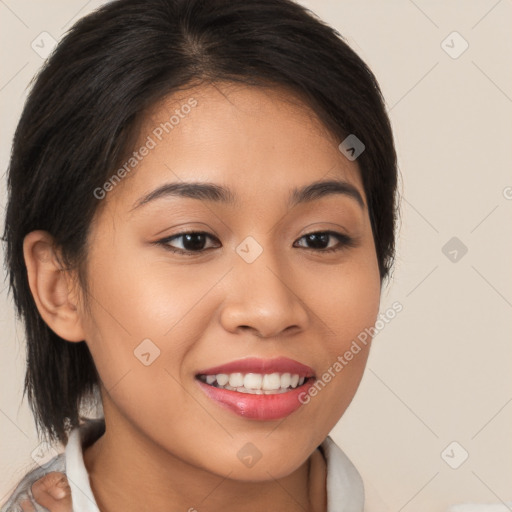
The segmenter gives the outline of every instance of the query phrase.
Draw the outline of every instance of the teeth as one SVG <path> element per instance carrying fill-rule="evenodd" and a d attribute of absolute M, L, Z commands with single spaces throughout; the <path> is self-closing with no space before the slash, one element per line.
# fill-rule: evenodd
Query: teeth
<path fill-rule="evenodd" d="M 242 373 L 234 373 L 229 375 L 229 385 L 233 388 L 241 387 L 244 386 L 244 377 L 243 377 Z"/>
<path fill-rule="evenodd" d="M 281 374 L 276 372 L 271 374 L 265 374 L 249 373 L 245 374 L 237 372 L 230 374 L 204 375 L 200 375 L 200 380 L 214 386 L 243 393 L 256 394 L 273 394 L 282 393 L 305 383 L 306 378 L 295 374 L 285 373 Z"/>
<path fill-rule="evenodd" d="M 229 376 L 226 374 L 218 374 L 214 377 L 216 377 L 217 384 L 220 386 L 224 386 L 228 383 L 229 379 Z"/>
<path fill-rule="evenodd" d="M 280 389 L 281 385 L 281 381 L 280 376 L 277 372 L 272 374 L 266 374 L 263 376 L 263 380 L 262 384 L 261 389 L 268 390 L 275 390 Z"/>
<path fill-rule="evenodd" d="M 249 374 L 246 374 L 243 380 L 243 384 L 244 388 L 254 390 L 261 390 L 263 378 L 261 374 L 247 373 Z"/>
<path fill-rule="evenodd" d="M 290 387 L 291 383 L 291 374 L 289 373 L 285 373 L 281 375 L 280 380 L 280 387 L 282 388 L 286 388 Z"/>

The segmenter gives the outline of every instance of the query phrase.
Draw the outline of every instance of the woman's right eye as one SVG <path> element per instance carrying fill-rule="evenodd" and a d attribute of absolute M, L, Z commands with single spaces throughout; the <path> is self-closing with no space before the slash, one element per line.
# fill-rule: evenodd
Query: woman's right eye
<path fill-rule="evenodd" d="M 155 243 L 164 247 L 165 249 L 175 253 L 189 255 L 196 253 L 204 252 L 207 249 L 213 247 L 204 247 L 207 238 L 218 240 L 212 235 L 205 232 L 182 232 L 157 241 Z M 170 243 L 182 238 L 182 248 L 178 248 L 170 245 Z"/>

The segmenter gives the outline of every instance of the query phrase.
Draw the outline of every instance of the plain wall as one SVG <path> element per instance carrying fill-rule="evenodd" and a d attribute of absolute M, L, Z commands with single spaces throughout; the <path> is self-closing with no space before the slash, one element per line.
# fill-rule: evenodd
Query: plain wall
<path fill-rule="evenodd" d="M 339 31 L 374 72 L 382 88 L 394 130 L 401 174 L 402 214 L 394 278 L 382 294 L 382 312 L 398 300 L 404 309 L 376 336 L 364 378 L 351 406 L 331 434 L 356 465 L 369 489 L 370 500 L 379 495 L 383 511 L 444 512 L 452 503 L 512 501 L 512 236 L 512 175 L 511 170 L 512 136 L 512 4 L 510 0 L 434 1 L 380 0 L 301 1 Z M 58 40 L 74 21 L 103 3 L 98 1 L 54 0 L 45 2 L 6 0 L 0 3 L 0 36 L 2 44 L 0 90 L 2 128 L 0 144 L 2 174 L 7 169 L 11 141 L 26 95 L 26 86 L 44 61 L 30 46 L 45 31 Z M 25 355 L 23 327 L 17 323 L 5 280 L 0 298 L 2 342 L 0 348 L 0 502 L 33 463 L 31 454 L 39 445 L 32 416 L 26 401 L 21 402 Z M 5 176 L 0 185 L 0 205 L 5 205 Z M 467 50 L 454 59 L 464 43 L 454 31 L 469 43 Z M 468 458 L 459 468 L 453 469 L 461 459 L 466 450 Z"/>

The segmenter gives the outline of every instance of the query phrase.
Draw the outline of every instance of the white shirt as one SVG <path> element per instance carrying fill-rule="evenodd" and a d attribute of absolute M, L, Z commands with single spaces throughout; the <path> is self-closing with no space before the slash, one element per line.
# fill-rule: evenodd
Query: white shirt
<path fill-rule="evenodd" d="M 105 427 L 104 418 L 94 420 L 89 420 L 79 427 L 71 431 L 64 453 L 58 455 L 42 466 L 28 473 L 18 485 L 5 505 L 1 508 L 0 512 L 21 512 L 20 502 L 27 498 L 31 500 L 37 512 L 42 512 L 46 510 L 31 498 L 28 492 L 32 484 L 44 475 L 53 471 L 59 471 L 66 474 L 71 489 L 73 508 L 73 512 L 100 512 L 90 486 L 89 477 L 83 460 L 83 451 L 104 433 Z M 364 512 L 364 488 L 360 474 L 350 460 L 331 438 L 327 437 L 320 446 L 326 460 L 326 468 L 327 512 Z"/>

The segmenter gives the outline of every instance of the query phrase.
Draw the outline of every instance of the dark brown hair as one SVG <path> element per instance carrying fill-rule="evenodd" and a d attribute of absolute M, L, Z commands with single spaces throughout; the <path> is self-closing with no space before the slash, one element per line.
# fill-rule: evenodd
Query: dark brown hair
<path fill-rule="evenodd" d="M 116 0 L 78 21 L 60 42 L 36 78 L 16 130 L 8 174 L 8 200 L 3 238 L 10 286 L 18 313 L 23 317 L 27 343 L 27 370 L 24 384 L 39 432 L 49 440 L 66 442 L 69 429 L 79 425 L 82 400 L 98 383 L 98 376 L 86 342 L 70 343 L 60 338 L 42 321 L 29 288 L 23 254 L 23 237 L 35 229 L 51 232 L 67 267 L 80 270 L 81 284 L 86 291 L 87 280 L 82 270 L 87 257 L 88 228 L 101 203 L 92 191 L 105 184 L 133 139 L 135 126 L 145 111 L 165 96 L 199 83 L 226 81 L 253 85 L 272 84 L 288 87 L 307 101 L 331 133 L 341 140 L 353 133 L 366 147 L 358 159 L 367 200 L 382 284 L 392 266 L 395 239 L 397 164 L 392 132 L 379 86 L 372 72 L 337 32 L 308 10 L 290 0 Z"/>

